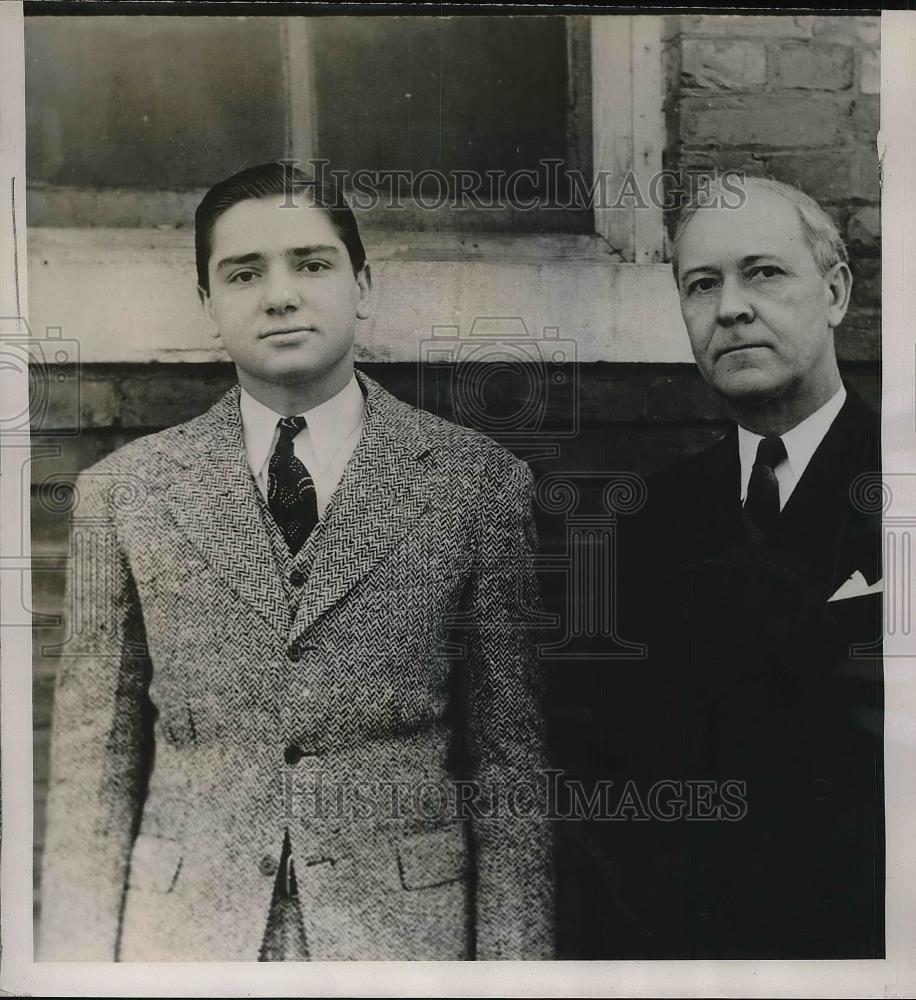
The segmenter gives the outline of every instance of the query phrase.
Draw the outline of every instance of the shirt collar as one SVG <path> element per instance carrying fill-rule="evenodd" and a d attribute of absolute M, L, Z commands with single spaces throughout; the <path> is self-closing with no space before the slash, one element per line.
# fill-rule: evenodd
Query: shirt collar
<path fill-rule="evenodd" d="M 345 441 L 363 420 L 365 399 L 354 374 L 341 391 L 319 405 L 298 415 L 305 417 L 311 446 L 320 467 L 327 466 Z M 245 446 L 249 465 L 256 476 L 260 474 L 273 449 L 278 420 L 283 416 L 257 400 L 242 387 L 240 397 L 240 412 Z"/>
<path fill-rule="evenodd" d="M 780 437 L 786 449 L 788 465 L 796 482 L 800 480 L 812 457 L 844 404 L 846 397 L 846 388 L 841 384 L 840 388 L 824 405 Z M 742 479 L 741 486 L 741 497 L 745 495 L 759 444 L 763 437 L 738 425 L 738 445 Z"/>

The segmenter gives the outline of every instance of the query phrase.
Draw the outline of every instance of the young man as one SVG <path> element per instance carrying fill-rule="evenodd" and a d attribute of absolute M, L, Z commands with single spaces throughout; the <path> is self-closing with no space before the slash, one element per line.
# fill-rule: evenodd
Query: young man
<path fill-rule="evenodd" d="M 401 403 L 352 366 L 356 323 L 370 314 L 371 276 L 354 217 L 343 203 L 279 164 L 266 164 L 221 181 L 203 198 L 196 215 L 197 278 L 206 316 L 237 367 L 239 383 L 201 417 L 122 448 L 78 478 L 74 552 L 92 551 L 92 573 L 72 575 L 74 633 L 56 687 L 48 829 L 44 863 L 40 957 L 109 960 L 483 959 L 547 957 L 551 950 L 551 857 L 543 810 L 513 816 L 489 804 L 517 784 L 533 782 L 544 765 L 531 623 L 537 620 L 531 476 L 526 466 L 489 440 Z"/>
<path fill-rule="evenodd" d="M 648 660 L 608 673 L 605 777 L 635 780 L 645 796 L 660 788 L 665 815 L 600 831 L 606 862 L 600 889 L 604 934 L 594 948 L 602 957 L 711 958 L 874 958 L 883 956 L 883 810 L 880 631 L 880 455 L 878 418 L 840 378 L 833 335 L 847 311 L 852 282 L 845 249 L 831 219 L 804 193 L 774 181 L 747 179 L 740 206 L 729 188 L 713 185 L 711 203 L 684 212 L 675 238 L 673 264 L 685 324 L 699 371 L 733 413 L 736 424 L 719 442 L 648 481 L 648 501 L 635 525 L 622 530 L 624 601 L 642 613 L 630 613 L 626 634 L 648 642 Z"/>

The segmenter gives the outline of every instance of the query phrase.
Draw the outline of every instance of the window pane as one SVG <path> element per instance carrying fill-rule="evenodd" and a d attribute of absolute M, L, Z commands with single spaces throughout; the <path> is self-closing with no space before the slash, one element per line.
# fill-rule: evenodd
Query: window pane
<path fill-rule="evenodd" d="M 140 188 L 166 190 L 206 186 L 239 168 L 285 155 L 286 121 L 280 18 L 101 17 L 34 17 L 25 19 L 28 152 L 29 183 L 101 188 Z"/>
<path fill-rule="evenodd" d="M 318 154 L 340 170 L 435 170 L 447 175 L 458 170 L 513 172 L 525 168 L 536 169 L 542 159 L 567 159 L 567 79 L 565 18 L 559 17 L 459 17 L 449 18 L 317 18 L 310 22 L 317 98 Z M 536 193 L 547 193 L 541 176 Z"/>
<path fill-rule="evenodd" d="M 383 173 L 370 203 L 356 204 L 361 224 L 391 231 L 592 232 L 591 211 L 568 205 L 567 166 L 588 171 L 587 46 L 577 43 L 585 19 L 558 17 L 216 17 L 34 16 L 26 19 L 26 88 L 30 222 L 40 226 L 187 226 L 202 192 L 216 180 L 246 166 L 308 151 L 349 176 L 359 170 Z M 419 183 L 383 177 L 386 170 L 427 176 Z M 386 202 L 390 192 L 406 196 L 400 210 L 390 211 Z M 416 202 L 417 195 L 437 201 L 434 207 Z"/>

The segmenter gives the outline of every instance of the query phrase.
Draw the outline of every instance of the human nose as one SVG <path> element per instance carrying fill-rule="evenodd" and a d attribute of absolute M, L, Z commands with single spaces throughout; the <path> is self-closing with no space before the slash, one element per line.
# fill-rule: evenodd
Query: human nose
<path fill-rule="evenodd" d="M 744 284 L 737 275 L 726 275 L 723 279 L 717 306 L 717 319 L 720 326 L 730 326 L 740 322 L 751 322 L 754 317 L 754 312 L 748 298 Z"/>
<path fill-rule="evenodd" d="M 301 296 L 291 274 L 285 269 L 271 269 L 262 285 L 263 293 L 263 307 L 268 314 L 279 315 L 293 311 L 301 305 Z"/>

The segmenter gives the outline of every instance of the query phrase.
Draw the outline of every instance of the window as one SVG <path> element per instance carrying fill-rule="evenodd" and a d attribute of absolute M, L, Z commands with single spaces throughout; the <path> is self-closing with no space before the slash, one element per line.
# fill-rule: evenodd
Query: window
<path fill-rule="evenodd" d="M 360 329 L 359 360 L 416 360 L 419 341 L 438 325 L 458 323 L 463 335 L 481 315 L 522 317 L 531 331 L 557 327 L 579 339 L 582 360 L 680 358 L 677 315 L 666 268 L 626 268 L 661 262 L 664 243 L 661 208 L 591 204 L 596 177 L 612 202 L 632 170 L 641 191 L 660 168 L 663 145 L 662 17 L 625 15 L 517 17 L 144 17 L 35 15 L 26 19 L 26 90 L 31 321 L 39 328 L 62 326 L 80 342 L 82 362 L 215 361 L 225 356 L 201 323 L 193 279 L 192 219 L 201 195 L 215 180 L 247 165 L 284 158 L 327 162 L 352 183 L 358 170 L 408 173 L 376 186 L 367 206 L 356 183 L 350 192 L 380 289 L 372 319 Z M 660 309 L 657 327 L 671 332 L 672 343 L 640 336 L 648 307 Z M 557 167 L 548 183 L 544 163 Z M 514 190 L 509 179 L 527 174 Z"/>
<path fill-rule="evenodd" d="M 244 165 L 283 155 L 286 138 L 281 20 L 268 18 L 96 17 L 27 17 L 25 36 L 27 114 L 27 167 L 30 184 L 100 191 L 119 189 L 161 191 L 208 187 L 214 180 Z M 66 212 L 59 209 L 55 224 L 68 224 Z"/>
<path fill-rule="evenodd" d="M 106 225 L 168 225 L 185 219 L 190 196 L 241 166 L 283 157 L 325 160 L 348 179 L 358 171 L 374 174 L 379 206 L 406 198 L 397 217 L 369 211 L 368 224 L 403 229 L 590 230 L 589 210 L 493 211 L 506 195 L 506 177 L 527 170 L 513 198 L 547 204 L 567 200 L 566 168 L 587 169 L 590 122 L 581 105 L 587 98 L 587 18 L 543 17 L 292 17 L 36 17 L 27 20 L 29 175 L 35 221 L 43 225 L 86 225 L 93 209 Z M 450 212 L 461 174 L 469 210 L 484 202 L 485 210 Z"/>
<path fill-rule="evenodd" d="M 408 228 L 454 228 L 589 231 L 588 208 L 570 211 L 567 173 L 571 163 L 582 167 L 591 125 L 579 106 L 588 97 L 587 88 L 575 86 L 589 66 L 569 59 L 570 49 L 588 28 L 585 17 L 447 17 L 290 19 L 286 24 L 293 46 L 298 42 L 311 54 L 309 85 L 315 92 L 314 127 L 299 147 L 351 175 L 361 170 L 386 179 L 380 190 L 380 208 L 396 199 L 407 221 L 381 217 L 378 224 Z M 576 56 L 588 49 L 579 43 Z"/>

